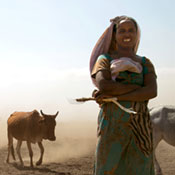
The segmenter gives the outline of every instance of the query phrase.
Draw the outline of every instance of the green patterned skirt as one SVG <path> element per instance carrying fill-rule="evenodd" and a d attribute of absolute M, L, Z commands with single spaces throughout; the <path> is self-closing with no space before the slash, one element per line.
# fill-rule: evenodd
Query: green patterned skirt
<path fill-rule="evenodd" d="M 120 102 L 120 104 L 128 108 L 132 107 L 137 113 L 136 115 L 132 115 L 127 113 L 119 108 L 119 107 L 112 103 L 107 103 L 102 105 L 98 118 L 98 128 L 97 132 L 98 136 L 96 152 L 95 156 L 94 175 L 154 175 L 153 154 L 152 129 L 149 114 L 147 107 L 147 102 L 142 103 L 138 102 L 130 103 L 132 102 Z"/>

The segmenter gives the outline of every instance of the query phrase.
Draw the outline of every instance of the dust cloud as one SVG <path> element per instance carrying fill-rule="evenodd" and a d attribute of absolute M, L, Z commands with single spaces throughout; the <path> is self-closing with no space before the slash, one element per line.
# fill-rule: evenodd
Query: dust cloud
<path fill-rule="evenodd" d="M 64 161 L 71 158 L 75 158 L 77 157 L 89 155 L 91 153 L 95 151 L 96 137 L 96 123 L 94 122 L 79 122 L 74 121 L 72 122 L 58 123 L 56 130 L 56 134 L 55 132 L 57 138 L 55 142 L 53 142 L 47 141 L 46 146 L 45 157 L 47 157 L 46 161 L 52 162 L 57 161 Z"/>
<path fill-rule="evenodd" d="M 72 158 L 76 158 L 88 155 L 95 152 L 96 136 L 96 123 L 94 122 L 89 121 L 85 122 L 85 121 L 60 122 L 57 121 L 57 124 L 55 129 L 56 141 L 53 141 L 43 140 L 43 144 L 45 149 L 43 160 L 43 162 L 47 163 L 48 162 L 63 162 L 67 160 Z M 5 148 L 7 148 L 7 126 L 6 121 L 4 121 L 0 120 L 0 149 Z M 23 142 L 23 144 L 21 148 L 21 153 L 24 161 L 29 161 L 29 157 L 27 147 L 25 142 Z M 33 158 L 35 162 L 39 158 L 40 152 L 37 144 L 32 144 L 32 148 L 34 153 L 34 157 Z M 14 147 L 16 147 L 16 143 L 17 143 L 16 139 L 14 139 Z"/>
<path fill-rule="evenodd" d="M 0 119 L 0 148 L 1 148 L 5 146 L 7 146 L 7 121 Z"/>

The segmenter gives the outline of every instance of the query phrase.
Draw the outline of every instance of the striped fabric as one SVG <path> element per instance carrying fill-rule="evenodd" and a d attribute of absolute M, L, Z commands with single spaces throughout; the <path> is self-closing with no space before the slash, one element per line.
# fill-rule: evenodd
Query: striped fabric
<path fill-rule="evenodd" d="M 139 102 L 140 103 L 136 102 L 132 103 L 132 109 L 137 112 L 137 115 L 135 115 L 131 114 L 130 117 L 129 125 L 132 129 L 133 134 L 135 138 L 135 142 L 136 144 L 145 155 L 145 156 L 149 156 L 152 152 L 153 150 L 152 133 L 152 128 L 150 119 L 149 112 L 147 108 L 147 102 L 142 102 L 144 103 Z"/>

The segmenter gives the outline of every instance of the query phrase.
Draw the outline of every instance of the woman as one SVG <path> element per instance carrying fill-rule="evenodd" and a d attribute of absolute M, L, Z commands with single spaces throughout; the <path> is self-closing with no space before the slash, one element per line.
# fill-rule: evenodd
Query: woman
<path fill-rule="evenodd" d="M 138 113 L 136 115 L 125 112 L 113 103 L 104 103 L 100 105 L 101 109 L 98 118 L 98 136 L 95 161 L 94 175 L 154 175 L 153 156 L 152 129 L 149 116 L 149 112 L 147 106 L 149 100 L 157 96 L 157 90 L 156 75 L 152 64 L 148 58 L 136 55 L 137 50 L 140 38 L 140 31 L 136 21 L 132 18 L 125 16 L 120 16 L 111 20 L 111 24 L 101 36 L 93 50 L 90 61 L 90 69 L 93 82 L 98 89 L 98 90 L 93 93 L 99 103 L 101 102 L 101 99 L 108 97 L 117 97 L 119 103 L 127 108 L 134 108 L 132 109 Z M 141 73 L 132 72 L 127 70 L 119 72 L 115 80 L 112 79 L 111 70 L 111 62 L 122 58 L 123 57 L 127 57 L 142 67 Z"/>

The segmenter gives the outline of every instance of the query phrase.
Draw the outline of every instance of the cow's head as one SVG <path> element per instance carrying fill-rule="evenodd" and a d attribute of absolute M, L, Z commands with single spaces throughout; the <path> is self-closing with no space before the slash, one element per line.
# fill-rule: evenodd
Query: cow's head
<path fill-rule="evenodd" d="M 53 141 L 55 141 L 56 140 L 55 133 L 56 120 L 55 119 L 59 112 L 57 111 L 58 112 L 54 115 L 52 115 L 44 114 L 41 109 L 40 112 L 42 116 L 43 117 L 42 122 L 44 126 L 44 132 L 43 139 L 47 139 Z"/>

